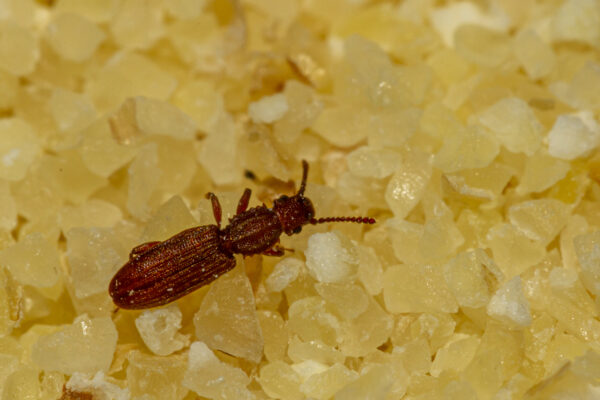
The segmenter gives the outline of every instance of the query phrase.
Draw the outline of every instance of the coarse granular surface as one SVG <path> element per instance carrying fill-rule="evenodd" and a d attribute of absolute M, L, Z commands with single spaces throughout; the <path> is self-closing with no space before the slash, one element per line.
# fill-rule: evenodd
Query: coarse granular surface
<path fill-rule="evenodd" d="M 366 400 L 421 400 L 596 399 L 600 397 L 600 8 L 599 0 L 397 0 L 0 0 L 0 398 L 8 400 L 92 399 L 97 400 Z M 227 224 L 245 187 L 252 188 L 251 207 L 294 193 L 301 176 L 301 159 L 311 165 L 306 195 L 314 204 L 317 217 L 360 216 L 378 219 L 375 225 L 323 223 L 282 239 L 285 257 L 236 257 L 236 268 L 205 287 L 162 308 L 114 312 L 108 283 L 137 244 L 166 239 L 185 229 L 215 223 L 206 192 L 218 194 Z"/>

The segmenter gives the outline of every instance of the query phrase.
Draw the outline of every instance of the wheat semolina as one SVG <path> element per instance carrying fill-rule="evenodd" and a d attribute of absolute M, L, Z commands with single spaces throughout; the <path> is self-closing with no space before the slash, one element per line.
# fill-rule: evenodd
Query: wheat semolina
<path fill-rule="evenodd" d="M 0 398 L 19 400 L 259 400 L 592 399 L 600 392 L 600 3 L 596 0 L 383 1 L 319 0 L 0 0 Z M 165 240 L 191 227 L 216 224 L 207 191 L 219 196 L 225 227 L 234 216 L 244 188 L 252 189 L 251 208 L 297 192 L 303 159 L 311 166 L 305 193 L 314 205 L 315 217 L 358 216 L 377 219 L 375 224 L 307 224 L 298 235 L 280 235 L 283 256 L 235 257 L 235 268 L 208 285 L 165 306 L 145 310 L 116 310 L 107 286 L 138 244 Z"/>

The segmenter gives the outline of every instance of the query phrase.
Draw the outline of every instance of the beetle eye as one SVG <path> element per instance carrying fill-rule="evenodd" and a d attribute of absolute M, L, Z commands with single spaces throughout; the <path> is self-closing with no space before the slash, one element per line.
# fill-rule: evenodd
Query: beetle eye
<path fill-rule="evenodd" d="M 287 200 L 290 198 L 286 195 L 281 195 L 278 200 L 283 201 Z"/>
<path fill-rule="evenodd" d="M 302 227 L 300 226 L 296 228 L 293 231 L 294 234 L 297 234 L 301 232 L 302 231 Z"/>

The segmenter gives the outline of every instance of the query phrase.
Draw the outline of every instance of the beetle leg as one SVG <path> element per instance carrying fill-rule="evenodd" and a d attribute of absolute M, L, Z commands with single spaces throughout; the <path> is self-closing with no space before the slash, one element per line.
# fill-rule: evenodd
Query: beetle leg
<path fill-rule="evenodd" d="M 248 188 L 246 188 L 239 201 L 237 208 L 236 215 L 242 213 L 247 210 L 251 194 L 251 190 Z"/>
<path fill-rule="evenodd" d="M 214 193 L 210 192 L 206 194 L 206 198 L 211 200 L 212 207 L 214 216 L 218 227 L 219 227 L 219 230 L 221 226 L 222 210 L 218 198 Z"/>
<path fill-rule="evenodd" d="M 285 251 L 295 252 L 294 251 L 293 249 L 288 249 L 283 247 L 278 244 L 276 244 L 276 245 L 269 249 L 265 250 L 262 254 L 269 256 L 275 256 L 280 257 L 284 255 Z"/>
<path fill-rule="evenodd" d="M 280 257 L 284 255 L 285 251 L 285 249 L 279 246 L 276 246 L 272 248 L 266 250 L 262 253 L 263 255 Z"/>
<path fill-rule="evenodd" d="M 137 246 L 132 249 L 129 255 L 130 260 L 138 257 L 158 244 L 162 242 L 159 241 L 155 241 L 151 242 L 147 242 Z"/>

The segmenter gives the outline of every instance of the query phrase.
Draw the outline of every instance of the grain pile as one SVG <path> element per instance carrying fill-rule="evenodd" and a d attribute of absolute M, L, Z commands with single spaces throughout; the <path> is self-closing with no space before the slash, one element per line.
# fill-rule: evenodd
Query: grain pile
<path fill-rule="evenodd" d="M 0 0 L 0 389 L 4 399 L 229 400 L 294 399 L 590 399 L 600 396 L 600 10 L 598 0 L 381 1 L 317 0 Z M 307 196 L 312 199 L 318 216 L 361 215 L 378 218 L 375 226 L 336 224 L 306 227 L 300 235 L 283 238 L 282 245 L 296 250 L 282 258 L 237 258 L 237 268 L 208 286 L 165 308 L 114 314 L 107 283 L 137 243 L 164 239 L 188 227 L 214 223 L 206 192 L 215 190 L 230 217 L 245 186 L 253 188 L 252 206 L 293 192 L 303 158 L 311 164 Z M 259 180 L 246 179 L 249 169 Z"/>

